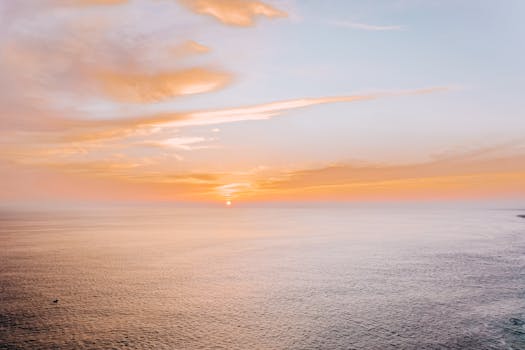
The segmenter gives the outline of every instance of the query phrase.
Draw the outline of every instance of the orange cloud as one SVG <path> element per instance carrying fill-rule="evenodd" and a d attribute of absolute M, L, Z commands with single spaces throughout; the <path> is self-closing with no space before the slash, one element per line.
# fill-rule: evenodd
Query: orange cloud
<path fill-rule="evenodd" d="M 225 24 L 245 27 L 254 25 L 256 16 L 264 16 L 269 18 L 286 17 L 286 13 L 260 1 L 250 0 L 179 0 L 179 2 L 191 10 L 197 13 L 211 16 Z"/>
<path fill-rule="evenodd" d="M 384 96 L 409 95 L 436 92 L 444 88 L 427 88 L 407 91 L 361 95 L 339 96 L 288 100 L 250 106 L 222 109 L 169 113 L 143 117 L 102 120 L 90 119 L 68 119 L 55 117 L 40 125 L 29 123 L 33 129 L 31 132 L 14 132 L 6 130 L 4 137 L 6 143 L 0 151 L 0 156 L 20 162 L 32 164 L 53 162 L 57 155 L 74 155 L 79 153 L 88 153 L 95 150 L 107 150 L 108 152 L 117 148 L 144 147 L 156 146 L 158 148 L 186 151 L 216 147 L 211 143 L 202 144 L 203 141 L 214 141 L 198 137 L 182 137 L 174 134 L 180 129 L 191 126 L 221 124 L 242 121 L 267 119 L 279 116 L 290 110 L 322 104 L 342 102 L 352 102 L 375 99 Z M 180 155 L 174 153 L 175 159 L 182 160 Z M 53 155 L 45 150 L 54 150 Z M 98 157 L 105 157 L 104 153 Z"/>
<path fill-rule="evenodd" d="M 262 200 L 356 200 L 365 199 L 450 198 L 468 198 L 499 195 L 515 196 L 525 194 L 525 153 L 503 155 L 492 153 L 496 151 L 506 151 L 502 148 L 480 150 L 469 153 L 452 155 L 423 163 L 396 165 L 355 165 L 349 164 L 335 165 L 317 169 L 293 171 L 279 174 L 270 179 L 261 179 L 252 185 L 253 190 L 237 193 L 242 198 Z"/>
<path fill-rule="evenodd" d="M 416 95 L 437 92 L 447 90 L 447 88 L 437 87 L 393 92 L 384 92 L 361 95 L 357 95 L 294 99 L 249 106 L 221 109 L 202 110 L 173 113 L 166 113 L 150 116 L 123 119 L 101 120 L 63 120 L 61 124 L 57 121 L 57 128 L 62 124 L 62 129 L 55 133 L 55 141 L 62 142 L 90 142 L 113 139 L 121 139 L 136 136 L 146 136 L 164 130 L 170 130 L 193 126 L 222 124 L 243 121 L 270 119 L 279 116 L 288 111 L 323 104 L 364 101 L 391 96 Z M 161 144 L 158 139 L 154 143 Z"/>
<path fill-rule="evenodd" d="M 294 99 L 249 106 L 243 107 L 209 110 L 172 114 L 163 114 L 156 117 L 155 124 L 161 127 L 180 127 L 198 125 L 208 125 L 251 120 L 258 120 L 267 119 L 278 116 L 287 111 L 318 105 L 335 103 L 365 101 L 390 96 L 415 95 L 444 91 L 449 88 L 444 87 L 435 87 L 431 88 L 419 89 L 394 92 L 383 92 L 360 95 L 338 96 L 333 96 L 314 98 L 308 98 Z"/>
<path fill-rule="evenodd" d="M 507 197 L 511 198 L 525 195 L 525 172 L 514 172 L 510 173 L 495 173 L 464 175 L 456 175 L 390 180 L 340 184 L 307 186 L 302 188 L 293 187 L 276 190 L 261 190 L 248 193 L 238 193 L 241 199 L 249 201 L 259 201 L 263 200 L 278 201 L 313 201 L 320 200 L 325 201 L 398 200 L 409 200 L 470 199 Z"/>
<path fill-rule="evenodd" d="M 184 63 L 184 69 L 180 64 L 183 58 L 188 58 L 193 55 L 208 52 L 210 48 L 191 40 L 184 41 L 172 50 L 166 50 L 166 42 L 150 40 L 133 33 L 125 40 L 109 35 L 118 26 L 106 17 L 94 16 L 84 16 L 74 20 L 68 19 L 57 21 L 57 31 L 36 36 L 24 33 L 16 33 L 6 37 L 0 46 L 0 71 L 3 84 L 0 84 L 0 101 L 5 115 L 5 105 L 16 107 L 16 116 L 10 123 L 19 123 L 18 120 L 26 117 L 20 111 L 45 105 L 44 109 L 56 104 L 60 105 L 69 104 L 71 109 L 89 107 L 103 98 L 109 98 L 115 102 L 150 103 L 164 101 L 178 96 L 211 92 L 223 87 L 232 81 L 232 74 L 219 69 Z M 113 1 L 97 1 L 89 0 L 84 4 L 113 4 Z M 84 2 L 70 1 L 77 5 Z M 58 2 L 65 4 L 71 2 Z"/>
<path fill-rule="evenodd" d="M 1 201 L 32 200 L 56 200 L 71 199 L 75 200 L 142 201 L 206 201 L 210 199 L 210 194 L 219 183 L 214 181 L 214 176 L 206 174 L 162 174 L 133 172 L 133 168 L 125 164 L 97 163 L 73 163 L 42 167 L 9 164 L 0 160 L 0 178 L 3 184 L 0 188 L 0 197 Z"/>
<path fill-rule="evenodd" d="M 6 184 L 4 194 L 15 193 L 10 183 L 26 187 L 43 181 L 57 187 L 57 194 L 66 191 L 68 196 L 84 196 L 89 187 L 89 197 L 130 198 L 134 199 L 219 201 L 232 198 L 244 201 L 304 201 L 327 200 L 343 201 L 360 200 L 453 199 L 468 199 L 498 197 L 513 197 L 525 195 L 525 153 L 517 148 L 503 146 L 485 149 L 467 153 L 457 153 L 426 162 L 396 165 L 380 164 L 340 164 L 322 168 L 291 171 L 282 171 L 267 168 L 257 171 L 211 173 L 179 170 L 169 159 L 139 159 L 136 155 L 128 159 L 114 156 L 94 162 L 88 155 L 85 161 L 77 157 L 60 159 L 56 154 L 42 153 L 38 158 L 52 157 L 38 163 L 11 164 L 2 174 L 2 182 Z M 39 194 L 50 186 L 37 187 L 31 190 Z M 186 143 L 199 140 L 188 139 Z"/>
<path fill-rule="evenodd" d="M 173 50 L 175 57 L 179 58 L 195 54 L 201 54 L 210 52 L 211 50 L 210 48 L 206 46 L 196 42 L 192 40 L 188 40 L 182 44 L 175 47 Z"/>
<path fill-rule="evenodd" d="M 166 73 L 151 74 L 106 72 L 99 73 L 98 77 L 102 84 L 104 92 L 109 96 L 119 101 L 125 102 L 144 103 L 148 103 L 157 102 L 184 95 L 196 94 L 213 91 L 221 88 L 231 81 L 231 76 L 226 73 L 203 68 L 192 68 Z"/>

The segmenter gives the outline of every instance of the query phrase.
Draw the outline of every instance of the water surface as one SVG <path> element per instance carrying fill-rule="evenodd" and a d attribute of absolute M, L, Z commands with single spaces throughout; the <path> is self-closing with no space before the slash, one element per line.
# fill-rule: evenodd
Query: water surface
<path fill-rule="evenodd" d="M 421 349 L 525 349 L 525 220 L 515 217 L 518 212 L 499 210 L 301 208 L 163 209 L 154 208 L 98 211 L 37 212 L 3 211 L 0 215 L 0 349 Z"/>

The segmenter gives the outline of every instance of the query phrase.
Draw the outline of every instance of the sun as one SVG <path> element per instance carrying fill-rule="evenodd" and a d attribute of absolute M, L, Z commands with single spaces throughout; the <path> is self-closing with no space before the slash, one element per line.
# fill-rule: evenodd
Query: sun
<path fill-rule="evenodd" d="M 232 204 L 233 203 L 229 200 L 227 200 L 225 204 L 227 205 L 225 206 L 231 206 Z"/>

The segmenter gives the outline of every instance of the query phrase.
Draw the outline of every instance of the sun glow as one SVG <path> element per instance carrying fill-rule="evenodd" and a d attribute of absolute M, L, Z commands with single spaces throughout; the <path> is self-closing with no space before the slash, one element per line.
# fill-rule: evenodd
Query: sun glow
<path fill-rule="evenodd" d="M 232 205 L 232 202 L 229 200 L 227 200 L 225 204 L 227 205 L 225 206 L 229 206 L 228 207 Z"/>

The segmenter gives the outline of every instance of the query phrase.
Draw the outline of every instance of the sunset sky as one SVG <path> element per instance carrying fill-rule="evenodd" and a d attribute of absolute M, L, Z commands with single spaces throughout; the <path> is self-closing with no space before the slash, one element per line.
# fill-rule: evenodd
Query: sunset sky
<path fill-rule="evenodd" d="M 0 199 L 2 203 L 49 200 L 210 202 L 329 201 L 525 198 L 525 2 L 521 0 L 386 0 L 382 1 L 324 0 L 39 0 L 0 1 Z"/>

